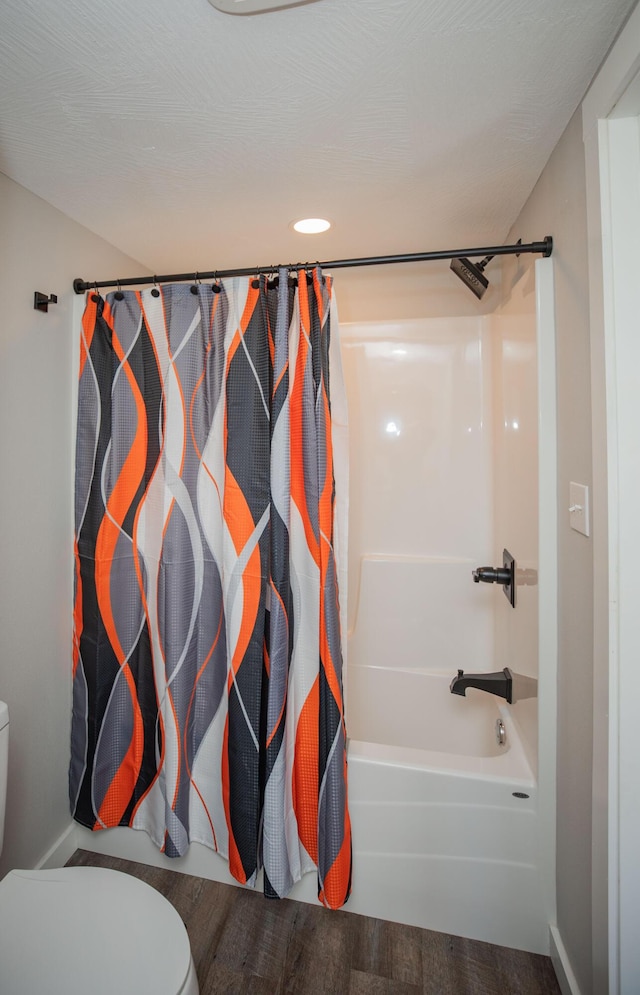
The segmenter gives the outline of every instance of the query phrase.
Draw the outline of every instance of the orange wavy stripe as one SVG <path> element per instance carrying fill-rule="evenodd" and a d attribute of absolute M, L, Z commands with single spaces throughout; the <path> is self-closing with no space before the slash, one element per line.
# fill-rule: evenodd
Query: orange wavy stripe
<path fill-rule="evenodd" d="M 73 656 L 72 677 L 75 678 L 80 655 L 80 641 L 83 630 L 83 596 L 80 559 L 77 541 L 74 537 L 74 559 L 76 583 L 76 595 L 73 616 L 74 620 L 73 631 Z"/>
<path fill-rule="evenodd" d="M 292 802 L 297 821 L 299 838 L 317 866 L 318 860 L 318 805 L 319 783 L 319 744 L 318 739 L 319 705 L 319 678 L 317 677 L 302 707 L 296 728 L 295 747 L 292 777 Z"/>

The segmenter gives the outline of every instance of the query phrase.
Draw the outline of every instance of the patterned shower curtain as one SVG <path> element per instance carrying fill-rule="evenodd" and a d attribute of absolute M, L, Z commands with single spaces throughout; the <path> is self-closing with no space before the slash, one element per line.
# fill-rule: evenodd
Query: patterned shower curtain
<path fill-rule="evenodd" d="M 145 830 L 168 857 L 181 855 L 194 840 L 227 857 L 232 876 L 250 886 L 263 866 L 265 895 L 280 898 L 308 870 L 317 869 L 319 899 L 330 908 L 342 906 L 350 893 L 351 837 L 347 800 L 346 740 L 342 693 L 341 616 L 336 549 L 344 540 L 344 502 L 337 505 L 335 482 L 345 471 L 333 454 L 345 452 L 346 411 L 331 279 L 316 268 L 313 272 L 280 270 L 277 280 L 236 278 L 211 284 L 182 284 L 106 295 L 89 294 L 82 323 L 76 460 L 73 706 L 70 796 L 74 819 L 93 830 L 122 825 Z"/>

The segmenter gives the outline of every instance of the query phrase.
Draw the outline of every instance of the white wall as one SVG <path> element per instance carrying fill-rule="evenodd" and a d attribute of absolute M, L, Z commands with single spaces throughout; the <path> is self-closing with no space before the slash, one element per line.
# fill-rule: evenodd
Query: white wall
<path fill-rule="evenodd" d="M 0 216 L 2 223 L 0 250 L 0 461 L 2 480 L 0 527 L 2 558 L 0 581 L 0 698 L 8 703 L 10 715 L 10 747 L 6 828 L 0 874 L 16 866 L 33 867 L 70 823 L 66 770 L 69 757 L 72 579 L 72 386 L 78 371 L 72 368 L 72 279 L 78 276 L 97 279 L 142 271 L 136 263 L 0 173 Z M 59 295 L 46 315 L 32 309 L 35 290 Z"/>
<path fill-rule="evenodd" d="M 487 274 L 490 280 L 489 288 L 480 302 L 451 271 L 449 261 L 388 265 L 336 270 L 334 274 L 334 284 L 339 304 L 341 322 L 383 321 L 388 322 L 409 319 L 418 319 L 456 316 L 473 318 L 491 313 L 500 302 L 500 267 L 496 261 L 490 264 Z M 425 236 L 425 252 L 436 247 L 428 244 L 428 232 Z"/>
<path fill-rule="evenodd" d="M 576 112 L 558 144 L 506 241 L 541 239 L 545 234 L 553 234 L 556 293 L 558 438 L 558 686 L 557 763 L 557 906 L 558 928 L 582 995 L 593 993 L 591 953 L 592 936 L 591 901 L 592 710 L 593 650 L 593 557 L 591 540 L 569 528 L 569 481 L 592 485 L 589 306 L 584 153 L 580 115 Z M 509 285 L 517 268 L 533 269 L 533 258 L 504 260 L 503 283 Z"/>

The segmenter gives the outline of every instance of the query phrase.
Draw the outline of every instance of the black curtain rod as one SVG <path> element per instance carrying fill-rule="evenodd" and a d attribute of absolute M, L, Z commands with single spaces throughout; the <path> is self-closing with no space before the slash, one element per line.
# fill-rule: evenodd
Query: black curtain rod
<path fill-rule="evenodd" d="M 334 260 L 315 263 L 302 263 L 292 264 L 283 268 L 294 269 L 307 269 L 317 265 L 326 270 L 342 268 L 463 258 L 534 253 L 539 253 L 546 257 L 551 255 L 553 247 L 553 236 L 545 236 L 543 241 L 522 244 L 504 245 L 453 250 L 444 250 L 394 255 Z M 156 284 L 194 280 L 212 280 L 229 277 L 276 273 L 281 267 L 277 265 L 270 266 L 150 276 L 89 282 L 77 277 L 73 283 L 74 290 L 78 295 L 88 290 L 115 286 L 119 287 L 140 285 L 152 283 Z"/>

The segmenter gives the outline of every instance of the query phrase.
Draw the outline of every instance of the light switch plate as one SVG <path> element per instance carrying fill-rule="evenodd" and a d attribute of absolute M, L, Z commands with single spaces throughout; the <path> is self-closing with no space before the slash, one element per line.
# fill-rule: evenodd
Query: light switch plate
<path fill-rule="evenodd" d="M 569 506 L 570 524 L 571 528 L 588 537 L 590 535 L 589 520 L 589 491 L 588 487 L 574 482 L 570 482 L 570 499 Z"/>

